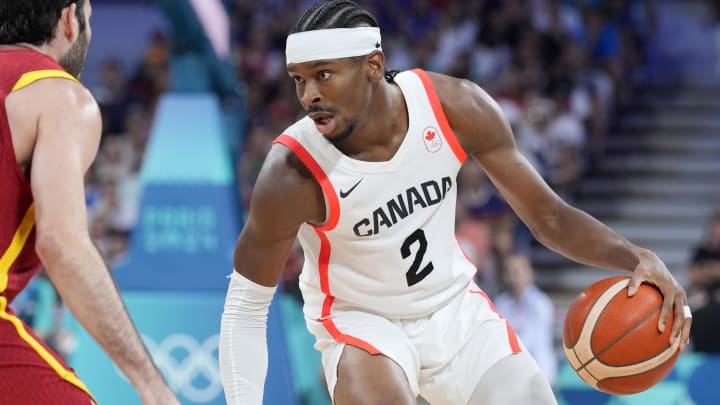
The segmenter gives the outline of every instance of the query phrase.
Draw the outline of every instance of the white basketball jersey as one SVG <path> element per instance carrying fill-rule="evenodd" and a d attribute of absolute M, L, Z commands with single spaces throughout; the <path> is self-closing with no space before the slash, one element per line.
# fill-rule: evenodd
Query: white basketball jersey
<path fill-rule="evenodd" d="M 326 224 L 317 227 L 304 223 L 298 236 L 305 254 L 305 263 L 300 278 L 300 285 L 305 301 L 305 315 L 310 319 L 322 321 L 331 319 L 333 310 L 362 310 L 395 319 L 415 318 L 434 312 L 467 286 L 477 270 L 464 254 L 455 238 L 456 176 L 466 156 L 448 124 L 431 81 L 424 71 L 415 70 L 399 73 L 395 79 L 403 93 L 409 114 L 409 127 L 406 135 L 395 155 L 388 161 L 376 162 L 359 161 L 346 156 L 316 130 L 314 122 L 307 117 L 297 122 L 275 141 L 291 149 L 311 171 L 321 186 L 327 207 Z"/>

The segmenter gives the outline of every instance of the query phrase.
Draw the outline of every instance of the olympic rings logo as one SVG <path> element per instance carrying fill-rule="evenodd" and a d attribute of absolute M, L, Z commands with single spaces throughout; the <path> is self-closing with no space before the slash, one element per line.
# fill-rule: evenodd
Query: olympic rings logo
<path fill-rule="evenodd" d="M 160 343 L 156 343 L 151 337 L 144 335 L 142 337 L 156 364 L 167 380 L 168 384 L 175 392 L 196 403 L 205 403 L 210 402 L 217 398 L 223 391 L 220 376 L 218 362 L 218 353 L 219 336 L 215 334 L 207 338 L 204 342 L 200 343 L 192 336 L 186 334 L 178 333 L 165 337 Z"/>

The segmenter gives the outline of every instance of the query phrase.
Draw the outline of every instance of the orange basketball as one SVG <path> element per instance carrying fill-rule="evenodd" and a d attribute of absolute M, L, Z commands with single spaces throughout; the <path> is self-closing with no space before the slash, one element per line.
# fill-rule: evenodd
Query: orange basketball
<path fill-rule="evenodd" d="M 637 393 L 646 390 L 664 378 L 671 370 L 679 354 L 679 338 L 671 347 L 669 339 L 674 317 L 672 311 L 663 334 L 657 328 L 663 298 L 659 290 L 650 285 L 642 284 L 634 296 L 629 298 L 626 291 L 630 277 L 620 276 L 601 280 L 591 285 L 577 296 L 569 308 L 564 322 L 563 335 L 564 351 L 569 363 L 582 380 L 594 388 L 611 394 L 624 395 Z"/>

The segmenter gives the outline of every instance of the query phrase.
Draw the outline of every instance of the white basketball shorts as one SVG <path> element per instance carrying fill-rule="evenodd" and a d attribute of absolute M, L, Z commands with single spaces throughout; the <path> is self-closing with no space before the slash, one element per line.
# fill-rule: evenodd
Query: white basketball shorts
<path fill-rule="evenodd" d="M 443 307 L 429 316 L 415 319 L 393 320 L 369 313 L 358 311 L 333 311 L 331 316 L 338 331 L 345 335 L 368 343 L 401 366 L 415 395 L 420 395 L 434 405 L 466 404 L 478 383 L 488 368 L 504 357 L 524 349 L 507 321 L 499 315 L 488 297 L 473 281 L 466 288 Z M 337 342 L 321 322 L 306 319 L 310 331 L 316 338 L 315 348 L 322 353 L 322 361 L 329 392 L 332 398 L 337 378 L 337 368 L 345 343 Z"/>

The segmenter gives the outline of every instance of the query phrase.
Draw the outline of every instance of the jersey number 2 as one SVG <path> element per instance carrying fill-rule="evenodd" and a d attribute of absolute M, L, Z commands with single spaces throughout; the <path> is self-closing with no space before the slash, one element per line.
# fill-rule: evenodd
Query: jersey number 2
<path fill-rule="evenodd" d="M 425 254 L 427 250 L 427 245 L 428 243 L 424 232 L 422 229 L 418 229 L 408 236 L 403 243 L 400 250 L 403 259 L 406 259 L 412 255 L 411 248 L 413 244 L 418 243 L 419 245 L 410 268 L 406 273 L 406 278 L 408 286 L 412 286 L 421 281 L 433 271 L 434 267 L 431 261 L 421 269 L 420 268 Z"/>

